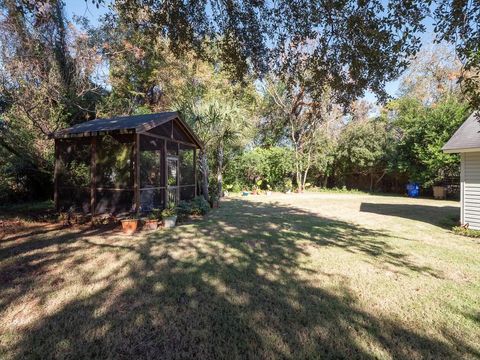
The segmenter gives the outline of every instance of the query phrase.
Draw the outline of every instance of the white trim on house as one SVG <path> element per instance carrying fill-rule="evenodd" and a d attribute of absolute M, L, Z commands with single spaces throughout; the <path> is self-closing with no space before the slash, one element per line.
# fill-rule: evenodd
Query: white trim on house
<path fill-rule="evenodd" d="M 465 148 L 461 149 L 454 149 L 442 150 L 446 153 L 465 153 L 476 152 L 480 152 L 480 148 Z"/>

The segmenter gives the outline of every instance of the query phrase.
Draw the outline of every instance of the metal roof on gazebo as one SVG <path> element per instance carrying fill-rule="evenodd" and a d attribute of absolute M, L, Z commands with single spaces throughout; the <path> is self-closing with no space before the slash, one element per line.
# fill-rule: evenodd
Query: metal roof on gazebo
<path fill-rule="evenodd" d="M 163 112 L 159 113 L 125 116 L 116 117 L 107 119 L 96 119 L 78 124 L 71 127 L 60 130 L 52 134 L 52 137 L 56 139 L 100 135 L 104 133 L 114 132 L 123 133 L 139 133 L 144 132 L 168 122 L 177 119 L 186 132 L 190 135 L 195 144 L 202 148 L 202 143 L 198 138 L 193 131 L 181 118 L 178 112 Z"/>

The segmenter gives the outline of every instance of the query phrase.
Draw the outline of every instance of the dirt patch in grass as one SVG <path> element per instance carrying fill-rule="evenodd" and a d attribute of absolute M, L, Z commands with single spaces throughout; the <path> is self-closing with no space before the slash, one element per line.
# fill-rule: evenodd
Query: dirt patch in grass
<path fill-rule="evenodd" d="M 169 359 L 192 358 L 292 358 L 474 358 L 479 356 L 480 324 L 478 320 L 480 272 L 478 245 L 443 229 L 434 219 L 457 212 L 454 203 L 421 201 L 412 204 L 407 198 L 309 194 L 226 200 L 206 218 L 169 229 L 124 236 L 116 229 L 107 230 L 87 228 L 55 229 L 40 233 L 9 234 L 0 243 L 0 357 L 8 359 L 43 358 L 156 358 Z M 364 203 L 383 204 L 374 211 L 361 211 Z M 420 217 L 404 211 L 413 205 L 417 215 L 422 215 L 421 206 L 431 214 Z"/>

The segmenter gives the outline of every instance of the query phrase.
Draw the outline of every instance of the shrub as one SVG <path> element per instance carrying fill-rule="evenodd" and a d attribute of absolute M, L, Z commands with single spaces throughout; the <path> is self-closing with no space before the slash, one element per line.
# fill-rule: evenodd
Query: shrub
<path fill-rule="evenodd" d="M 460 226 L 456 226 L 452 228 L 452 230 L 456 235 L 460 235 L 475 238 L 480 238 L 480 230 L 476 230 L 465 228 L 467 227 Z"/>
<path fill-rule="evenodd" d="M 281 189 L 285 192 L 287 191 L 291 191 L 293 190 L 293 186 L 292 181 L 290 178 L 285 178 L 283 182 L 283 189 Z"/>
<path fill-rule="evenodd" d="M 161 215 L 162 211 L 160 209 L 156 208 L 154 208 L 148 215 L 148 219 L 151 220 L 157 220 L 161 219 Z"/>
<path fill-rule="evenodd" d="M 168 203 L 167 207 L 164 209 L 163 210 L 161 214 L 162 216 L 162 218 L 175 216 L 177 215 L 176 208 L 174 203 Z"/>
<path fill-rule="evenodd" d="M 192 207 L 191 203 L 183 200 L 179 202 L 176 209 L 179 220 L 184 220 L 188 218 L 188 217 L 192 212 Z"/>
<path fill-rule="evenodd" d="M 196 196 L 191 203 L 191 214 L 194 215 L 203 215 L 207 214 L 210 209 L 210 207 L 208 203 L 204 198 L 203 196 Z"/>

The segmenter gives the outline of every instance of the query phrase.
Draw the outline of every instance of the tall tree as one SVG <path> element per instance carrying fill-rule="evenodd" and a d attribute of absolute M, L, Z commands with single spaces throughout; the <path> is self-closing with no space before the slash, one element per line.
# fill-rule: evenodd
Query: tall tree
<path fill-rule="evenodd" d="M 266 129 L 273 128 L 279 138 L 283 138 L 286 143 L 292 146 L 295 159 L 295 173 L 297 188 L 300 193 L 304 190 L 308 174 L 316 155 L 315 150 L 318 149 L 318 142 L 329 116 L 335 106 L 332 102 L 332 97 L 327 95 L 320 101 L 316 101 L 302 84 L 297 84 L 296 86 L 273 79 L 265 81 L 264 93 L 267 104 L 265 111 L 263 127 Z"/>
<path fill-rule="evenodd" d="M 447 178 L 457 176 L 459 172 L 459 159 L 457 154 L 446 154 L 442 151 L 442 147 L 464 121 L 469 114 L 468 105 L 453 96 L 447 96 L 431 106 L 423 104 L 417 99 L 409 97 L 404 97 L 390 103 L 387 108 L 399 135 L 396 142 L 396 148 L 395 167 L 401 172 L 409 174 L 411 180 L 420 182 L 426 188 L 433 185 L 440 184 Z"/>
<path fill-rule="evenodd" d="M 38 1 L 16 0 L 1 0 L 0 5 L 0 91 L 5 105 L 3 110 L 0 137 L 1 150 L 11 155 L 7 157 L 14 163 L 5 164 L 4 169 L 9 169 L 8 174 L 22 181 L 26 188 L 40 196 L 45 196 L 51 182 L 52 158 L 52 144 L 47 135 L 61 127 L 83 121 L 94 116 L 96 103 L 101 92 L 100 88 L 91 81 L 92 74 L 96 71 L 99 60 L 97 50 L 90 45 L 88 36 L 66 20 L 64 13 L 63 2 L 51 0 Z"/>
<path fill-rule="evenodd" d="M 370 182 L 369 189 L 371 192 L 375 191 L 377 186 L 389 170 L 389 165 L 394 149 L 394 144 L 391 132 L 386 122 L 379 120 L 364 119 L 360 121 L 354 120 L 346 126 L 340 137 L 337 152 L 337 161 L 341 164 L 343 176 L 351 174 L 360 174 L 369 177 Z"/>
<path fill-rule="evenodd" d="M 304 84 L 315 99 L 321 97 L 325 88 L 330 89 L 337 103 L 348 104 L 369 89 L 384 98 L 386 94 L 384 88 L 385 83 L 395 78 L 406 65 L 406 59 L 419 48 L 420 43 L 417 32 L 425 29 L 422 22 L 429 9 L 428 3 L 390 0 L 357 1 L 353 0 L 324 1 L 310 0 L 297 1 L 283 0 L 278 1 L 254 0 L 233 1 L 205 0 L 152 1 L 148 0 L 116 0 L 115 8 L 130 22 L 145 30 L 155 39 L 160 33 L 170 39 L 169 45 L 176 54 L 192 50 L 199 56 L 205 59 L 210 58 L 205 45 L 212 41 L 218 43 L 219 57 L 235 78 L 240 79 L 251 70 L 260 75 L 272 69 L 279 75 L 297 69 L 299 62 L 307 64 L 309 72 Z"/>
<path fill-rule="evenodd" d="M 419 51 L 413 59 L 405 72 L 400 79 L 400 83 L 399 96 L 409 96 L 417 99 L 426 105 L 430 105 L 439 101 L 447 95 L 460 95 L 460 88 L 458 82 L 461 76 L 462 65 L 452 45 L 442 44 L 434 44 Z"/>
<path fill-rule="evenodd" d="M 456 49 L 463 65 L 463 72 L 460 80 L 463 86 L 463 90 L 468 96 L 471 106 L 476 109 L 480 109 L 480 4 L 479 0 L 464 1 L 438 0 L 434 3 L 435 32 L 439 41 L 446 41 L 455 44 Z"/>

